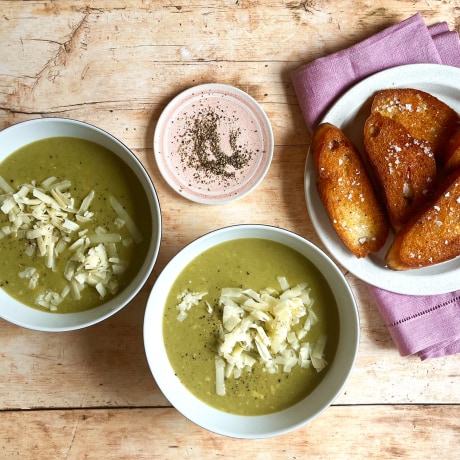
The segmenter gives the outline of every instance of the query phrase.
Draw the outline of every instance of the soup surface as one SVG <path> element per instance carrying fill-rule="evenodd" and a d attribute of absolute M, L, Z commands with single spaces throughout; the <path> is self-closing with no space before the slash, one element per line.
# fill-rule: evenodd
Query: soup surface
<path fill-rule="evenodd" d="M 225 379 L 225 395 L 218 395 L 216 389 L 216 358 L 222 349 L 224 308 L 219 300 L 224 288 L 241 288 L 263 293 L 268 287 L 270 292 L 281 292 L 278 277 L 283 277 L 291 287 L 307 283 L 310 297 L 313 301 L 312 309 L 317 320 L 313 323 L 302 343 L 316 344 L 322 336 L 327 338 L 323 356 L 326 362 L 331 362 L 337 346 L 339 326 L 338 313 L 334 297 L 328 285 L 319 271 L 300 253 L 280 243 L 264 239 L 243 238 L 220 244 L 199 255 L 180 273 L 168 295 L 164 316 L 163 329 L 166 350 L 173 369 L 186 387 L 196 396 L 208 404 L 221 410 L 236 414 L 257 415 L 275 412 L 290 406 L 304 398 L 316 387 L 327 371 L 327 365 L 320 373 L 311 365 L 303 367 L 295 365 L 286 373 L 281 364 L 276 372 L 270 372 L 260 360 L 256 350 L 246 350 L 248 355 L 256 358 L 257 362 L 249 369 L 243 370 L 237 378 L 228 375 Z M 185 293 L 198 293 L 195 304 L 184 313 L 178 310 Z M 298 331 L 304 324 L 306 315 L 293 330 Z M 292 345 L 294 355 L 298 354 L 299 343 Z"/>
<path fill-rule="evenodd" d="M 54 137 L 32 143 L 14 152 L 0 163 L 0 176 L 3 180 L 3 188 L 29 193 L 13 205 L 17 206 L 11 212 L 5 198 L 7 195 L 0 185 L 0 204 L 4 212 L 0 212 L 0 285 L 8 294 L 29 306 L 59 313 L 76 312 L 96 307 L 112 297 L 130 282 L 143 262 L 151 234 L 151 219 L 147 198 L 137 178 L 127 165 L 113 153 L 98 144 L 78 138 Z M 15 229 L 10 219 L 13 211 L 26 221 L 28 214 L 30 222 Z M 33 238 L 34 231 L 38 234 L 38 226 L 42 231 L 45 220 L 52 228 L 52 233 Z M 47 239 L 53 249 L 44 254 L 39 252 Z M 118 203 L 123 209 L 120 215 L 114 203 Z M 57 203 L 64 201 L 67 205 L 58 208 Z M 61 225 L 67 227 L 65 232 L 58 229 Z M 84 249 L 75 249 L 84 244 Z M 59 301 L 52 300 L 59 297 Z"/>

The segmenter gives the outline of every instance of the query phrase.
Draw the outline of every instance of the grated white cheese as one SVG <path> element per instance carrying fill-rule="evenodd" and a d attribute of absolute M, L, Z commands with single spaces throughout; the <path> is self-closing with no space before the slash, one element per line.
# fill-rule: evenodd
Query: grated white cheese
<path fill-rule="evenodd" d="M 37 295 L 35 303 L 54 312 L 69 292 L 75 300 L 81 299 L 81 291 L 89 286 L 94 287 L 102 299 L 108 293 L 115 294 L 119 288 L 117 276 L 127 269 L 126 263 L 118 257 L 116 243 L 121 243 L 126 246 L 132 244 L 132 238 L 123 239 L 119 233 L 110 233 L 99 227 L 90 235 L 87 228 L 81 230 L 80 224 L 91 222 L 94 215 L 89 209 L 96 194 L 92 190 L 83 200 L 79 207 L 75 208 L 75 201 L 69 191 L 72 182 L 65 180 L 58 182 L 55 177 L 48 177 L 38 187 L 34 181 L 21 186 L 17 192 L 0 176 L 0 189 L 3 193 L 0 197 L 0 210 L 7 216 L 9 224 L 2 227 L 0 237 L 10 235 L 27 239 L 29 243 L 25 251 L 26 255 L 43 257 L 45 266 L 49 269 L 55 271 L 57 258 L 66 248 L 71 254 L 65 266 L 64 276 L 69 282 L 60 295 L 49 288 Z M 117 230 L 125 224 L 135 242 L 141 242 L 142 236 L 131 217 L 115 198 L 110 197 L 110 203 L 115 211 L 114 225 Z M 29 289 L 36 289 L 39 284 L 39 275 L 34 267 L 28 267 L 17 274 L 21 277 L 29 279 Z"/>
<path fill-rule="evenodd" d="M 222 288 L 219 303 L 222 308 L 222 324 L 220 341 L 215 359 L 216 394 L 225 396 L 225 379 L 240 377 L 243 372 L 249 371 L 258 362 L 267 373 L 291 372 L 296 365 L 305 368 L 312 366 L 319 373 L 327 366 L 324 354 L 327 337 L 322 334 L 315 343 L 311 343 L 309 333 L 312 326 L 318 323 L 318 317 L 312 309 L 314 302 L 310 295 L 310 289 L 306 283 L 291 287 L 285 277 L 278 277 L 280 292 L 268 288 L 258 292 L 251 289 L 231 288 Z M 175 306 L 179 312 L 177 319 L 182 322 L 187 317 L 187 313 L 193 306 L 198 305 L 207 292 L 195 292 L 185 289 L 178 297 L 179 303 Z M 212 314 L 216 309 L 205 302 L 208 313 Z"/>
<path fill-rule="evenodd" d="M 187 312 L 194 306 L 197 305 L 201 300 L 208 292 L 192 292 L 186 289 L 185 291 L 181 293 L 178 297 L 179 302 L 176 307 L 179 312 L 177 319 L 182 322 L 187 316 Z"/>
<path fill-rule="evenodd" d="M 132 237 L 136 243 L 140 243 L 143 239 L 140 231 L 137 227 L 134 221 L 119 202 L 112 196 L 110 198 L 110 204 L 117 214 L 120 221 L 124 221 L 125 225 Z"/>
<path fill-rule="evenodd" d="M 295 366 L 308 367 L 312 365 L 318 373 L 327 365 L 323 355 L 326 342 L 326 335 L 320 336 L 316 343 L 310 344 L 306 339 L 312 325 L 319 321 L 312 308 L 314 302 L 310 295 L 310 289 L 306 283 L 291 287 L 285 277 L 277 277 L 282 292 L 278 293 L 271 290 L 264 290 L 259 293 L 249 289 L 228 288 L 222 289 L 219 302 L 223 307 L 223 336 L 218 351 L 218 360 L 216 360 L 216 382 L 219 377 L 219 392 L 225 395 L 225 380 L 223 389 L 220 379 L 222 360 L 225 364 L 225 378 L 239 378 L 243 371 L 249 371 L 255 363 L 259 362 L 268 373 L 290 372 Z"/>
<path fill-rule="evenodd" d="M 226 394 L 225 383 L 225 364 L 224 360 L 216 356 L 215 360 L 216 374 L 216 392 L 219 396 L 223 396 Z"/>
<path fill-rule="evenodd" d="M 0 176 L 0 190 L 8 194 L 14 192 L 14 190 L 7 182 L 4 178 Z"/>

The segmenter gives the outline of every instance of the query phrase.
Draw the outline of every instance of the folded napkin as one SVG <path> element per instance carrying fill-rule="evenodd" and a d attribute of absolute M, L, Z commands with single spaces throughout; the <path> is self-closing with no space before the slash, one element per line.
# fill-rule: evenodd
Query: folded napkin
<path fill-rule="evenodd" d="M 449 31 L 447 23 L 440 23 L 427 28 L 421 15 L 417 14 L 402 22 L 392 26 L 369 38 L 351 47 L 328 56 L 320 58 L 304 65 L 293 72 L 291 76 L 294 88 L 308 129 L 311 133 L 336 99 L 348 89 L 364 78 L 384 69 L 406 64 L 425 63 L 442 64 L 460 67 L 460 44 L 457 32 Z"/>
<path fill-rule="evenodd" d="M 334 102 L 348 89 L 366 77 L 385 69 L 405 64 L 426 63 L 441 64 L 460 67 L 460 41 L 457 33 L 449 30 L 445 21 L 427 28 L 420 12 L 400 23 L 394 25 L 351 47 L 303 65 L 292 73 L 291 78 L 308 130 L 312 132 Z M 447 294 L 432 296 L 411 296 L 398 294 L 370 286 L 370 291 L 396 345 L 402 356 L 416 354 L 422 359 L 444 356 L 460 352 L 460 290 Z"/>
<path fill-rule="evenodd" d="M 460 290 L 446 294 L 430 296 L 413 296 L 398 294 L 373 287 L 369 287 L 382 316 L 399 351 L 402 356 L 416 354 L 423 360 L 453 354 L 460 352 Z"/>

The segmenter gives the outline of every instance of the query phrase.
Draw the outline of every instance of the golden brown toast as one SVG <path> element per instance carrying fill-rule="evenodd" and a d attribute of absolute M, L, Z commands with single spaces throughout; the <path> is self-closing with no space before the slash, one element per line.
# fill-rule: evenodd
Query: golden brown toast
<path fill-rule="evenodd" d="M 444 183 L 439 188 L 433 201 L 417 216 L 412 219 L 395 237 L 385 259 L 388 267 L 394 270 L 404 270 L 429 266 L 452 259 L 460 255 L 460 168 L 455 173 L 448 177 Z"/>
<path fill-rule="evenodd" d="M 323 123 L 318 127 L 313 136 L 311 147 L 311 152 L 317 172 L 317 189 L 335 230 L 344 243 L 357 258 L 365 257 L 370 253 L 379 251 L 386 241 L 389 230 L 389 224 L 383 207 L 377 198 L 360 155 L 356 148 L 340 129 L 328 123 Z"/>
<path fill-rule="evenodd" d="M 428 144 L 413 137 L 403 125 L 396 121 L 377 113 L 371 113 L 364 126 L 364 146 L 370 164 L 382 193 L 390 222 L 395 231 L 399 230 L 420 207 L 430 198 L 436 178 L 436 162 L 433 154 Z"/>
<path fill-rule="evenodd" d="M 449 140 L 449 141 L 446 147 L 446 151 L 444 157 L 444 165 L 447 171 L 452 171 L 456 169 L 456 168 L 460 168 L 460 126 L 458 126 L 456 130 Z"/>
<path fill-rule="evenodd" d="M 423 91 L 411 88 L 394 88 L 378 91 L 374 97 L 371 109 L 373 113 L 377 112 L 402 124 L 411 134 L 415 138 L 424 140 L 429 143 L 433 152 L 437 158 L 442 158 L 445 148 L 447 142 L 453 133 L 459 120 L 458 114 L 449 106 L 432 95 Z"/>

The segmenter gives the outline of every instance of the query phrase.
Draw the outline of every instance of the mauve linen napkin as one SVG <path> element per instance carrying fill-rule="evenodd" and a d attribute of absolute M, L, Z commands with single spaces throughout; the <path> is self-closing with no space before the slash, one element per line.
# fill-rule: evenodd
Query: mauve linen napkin
<path fill-rule="evenodd" d="M 293 72 L 291 76 L 295 91 L 308 129 L 312 132 L 334 102 L 347 90 L 366 77 L 385 69 L 405 64 L 426 63 L 441 64 L 460 67 L 460 41 L 457 33 L 449 30 L 445 21 L 427 28 L 420 12 L 402 22 L 392 26 L 349 48 L 305 64 Z M 369 288 L 378 308 L 401 355 L 418 355 L 421 360 L 460 353 L 460 290 L 446 294 L 431 296 L 413 296 L 394 293 L 371 286 Z M 459 270 L 459 290 L 460 288 L 460 268 Z"/>

